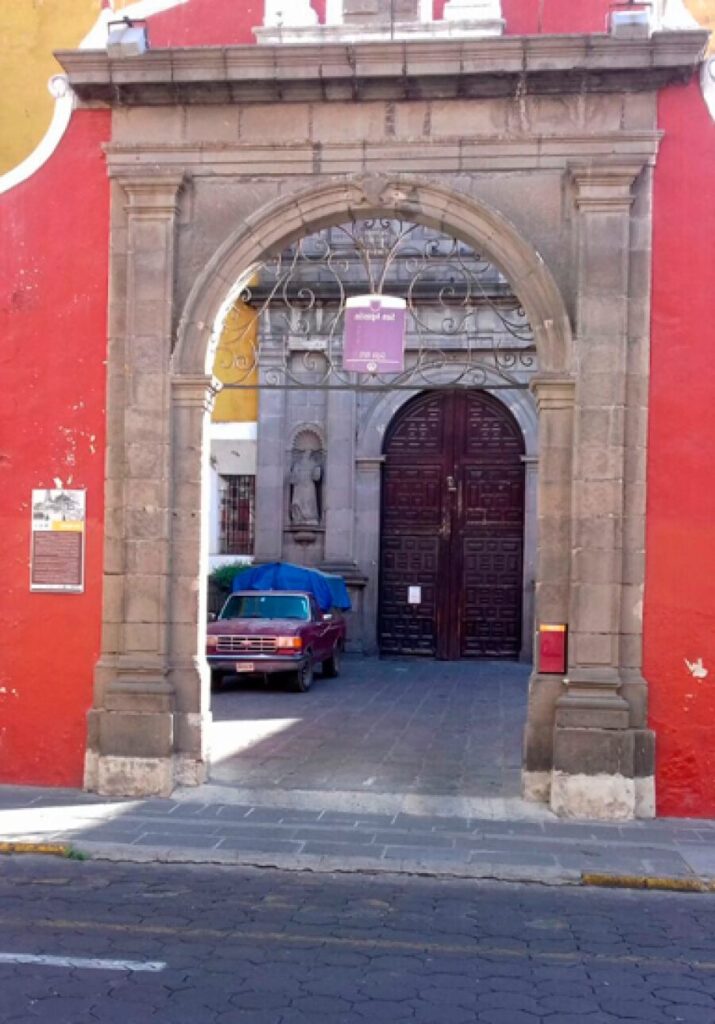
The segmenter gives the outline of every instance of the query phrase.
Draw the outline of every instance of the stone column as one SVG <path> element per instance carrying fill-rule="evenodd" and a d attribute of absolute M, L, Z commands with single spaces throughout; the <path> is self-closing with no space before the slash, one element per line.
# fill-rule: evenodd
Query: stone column
<path fill-rule="evenodd" d="M 324 491 L 325 509 L 325 542 L 324 565 L 327 571 L 345 571 L 355 567 L 354 537 L 355 525 L 355 456 L 356 430 L 356 393 L 351 390 L 329 390 L 327 396 L 327 444 Z"/>
<path fill-rule="evenodd" d="M 208 767 L 208 740 L 211 720 L 210 707 L 210 677 L 204 654 L 207 616 L 207 591 L 206 572 L 208 561 L 210 479 L 208 459 L 208 418 L 214 395 L 211 376 L 181 376 L 172 378 L 172 446 L 173 450 L 171 543 L 170 548 L 170 587 L 168 597 L 168 626 L 170 681 L 175 703 L 175 760 L 174 775 L 176 784 L 197 785 L 206 780 Z"/>
<path fill-rule="evenodd" d="M 620 640 L 623 596 L 626 414 L 630 285 L 630 222 L 634 183 L 641 166 L 596 166 L 572 170 L 578 221 L 577 386 L 574 449 L 574 504 L 572 578 L 569 620 L 569 668 L 566 689 L 557 706 L 551 803 L 557 813 L 578 817 L 627 818 L 635 816 L 636 733 L 630 726 L 630 707 L 621 692 L 622 682 Z"/>
<path fill-rule="evenodd" d="M 285 506 L 285 489 L 286 469 L 284 461 L 287 443 L 286 390 L 262 388 L 259 392 L 259 404 L 257 446 L 256 509 L 254 554 L 256 562 L 267 562 L 281 560 L 283 553 L 283 537 Z M 259 370 L 260 385 L 274 377 L 281 378 L 280 369 L 283 365 L 282 351 L 268 352 L 263 345 Z"/>
<path fill-rule="evenodd" d="M 175 695 L 169 679 L 168 643 L 169 549 L 171 532 L 170 357 L 171 350 L 176 214 L 182 180 L 179 174 L 119 179 L 113 182 L 108 379 L 108 445 L 107 449 L 102 653 L 96 669 L 94 709 L 90 712 L 85 781 L 87 788 L 108 794 L 129 795 L 168 794 L 174 785 L 173 768 Z"/>
<path fill-rule="evenodd" d="M 536 581 L 536 559 L 538 540 L 537 518 L 538 512 L 538 456 L 523 456 L 522 461 L 525 468 L 525 503 L 524 540 L 524 581 L 522 606 L 523 610 L 522 645 L 520 657 L 522 661 L 529 662 L 533 660 L 534 610 L 534 593 Z"/>
<path fill-rule="evenodd" d="M 381 476 L 384 455 L 357 457 L 356 468 L 356 507 L 357 513 L 356 552 L 358 567 L 368 580 L 362 598 L 360 633 L 363 652 L 371 655 L 377 653 L 378 589 L 380 546 L 381 508 Z"/>
<path fill-rule="evenodd" d="M 539 449 L 537 515 L 538 547 L 535 592 L 535 630 L 542 623 L 568 623 L 571 555 L 572 473 L 574 401 L 575 382 L 569 377 L 543 373 L 535 377 L 530 386 L 536 399 L 539 416 Z M 553 760 L 553 739 L 556 703 L 563 691 L 563 677 L 539 674 L 537 661 L 530 681 L 527 724 L 525 733 L 523 783 L 524 795 L 529 799 L 549 801 Z"/>

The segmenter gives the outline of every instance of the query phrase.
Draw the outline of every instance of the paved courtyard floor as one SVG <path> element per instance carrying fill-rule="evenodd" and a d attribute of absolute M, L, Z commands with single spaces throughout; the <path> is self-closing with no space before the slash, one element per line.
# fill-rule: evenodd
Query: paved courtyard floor
<path fill-rule="evenodd" d="M 346 658 L 339 679 L 316 678 L 309 694 L 289 693 L 277 683 L 269 685 L 236 679 L 227 690 L 214 695 L 213 712 L 211 785 L 230 788 L 375 795 L 402 794 L 430 797 L 511 799 L 519 797 L 522 735 L 525 721 L 529 666 L 510 662 L 445 662 L 417 659 Z"/>

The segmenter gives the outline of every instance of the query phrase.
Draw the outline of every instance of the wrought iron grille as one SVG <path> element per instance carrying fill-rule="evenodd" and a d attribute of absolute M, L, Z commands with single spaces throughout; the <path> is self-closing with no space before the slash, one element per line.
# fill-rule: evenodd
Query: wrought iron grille
<path fill-rule="evenodd" d="M 533 333 L 525 313 L 507 280 L 488 259 L 461 241 L 416 224 L 392 219 L 369 219 L 329 228 L 304 238 L 254 269 L 250 281 L 238 286 L 226 307 L 241 311 L 229 330 L 218 325 L 215 371 L 228 388 L 344 388 L 372 390 L 464 386 L 490 389 L 524 387 L 537 367 Z M 405 298 L 407 310 L 406 365 L 400 374 L 357 374 L 342 367 L 342 339 L 347 298 L 368 293 Z"/>
<path fill-rule="evenodd" d="M 249 555 L 253 553 L 254 545 L 255 515 L 255 477 L 251 475 L 221 476 L 220 541 L 220 550 L 222 554 Z"/>

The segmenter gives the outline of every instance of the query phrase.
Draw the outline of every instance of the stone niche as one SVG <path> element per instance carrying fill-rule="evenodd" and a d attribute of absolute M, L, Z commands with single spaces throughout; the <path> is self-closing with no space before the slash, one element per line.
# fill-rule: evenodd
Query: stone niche
<path fill-rule="evenodd" d="M 324 503 L 325 447 L 320 429 L 315 425 L 302 425 L 293 433 L 293 440 L 288 455 L 288 468 L 286 485 L 287 497 L 287 510 L 284 543 L 284 547 L 289 549 L 289 560 L 307 564 L 316 564 L 322 559 L 324 530 Z"/>

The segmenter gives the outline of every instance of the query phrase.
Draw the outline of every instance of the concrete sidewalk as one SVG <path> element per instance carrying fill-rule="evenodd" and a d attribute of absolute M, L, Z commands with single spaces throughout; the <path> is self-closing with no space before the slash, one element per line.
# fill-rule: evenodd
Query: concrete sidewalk
<path fill-rule="evenodd" d="M 298 870 L 388 872 L 568 884 L 587 882 L 648 885 L 699 890 L 715 886 L 715 821 L 666 819 L 618 824 L 564 822 L 554 818 L 544 809 L 520 802 L 473 801 L 469 814 L 438 815 L 428 803 L 413 814 L 390 806 L 386 796 L 380 809 L 319 807 L 311 794 L 291 794 L 290 807 L 268 803 L 234 802 L 251 792 L 233 794 L 233 803 L 216 786 L 180 793 L 178 799 L 109 800 L 74 790 L 0 787 L 0 840 L 4 852 L 14 852 L 22 842 L 34 853 L 38 844 L 61 844 L 76 854 L 111 860 L 235 864 Z"/>

